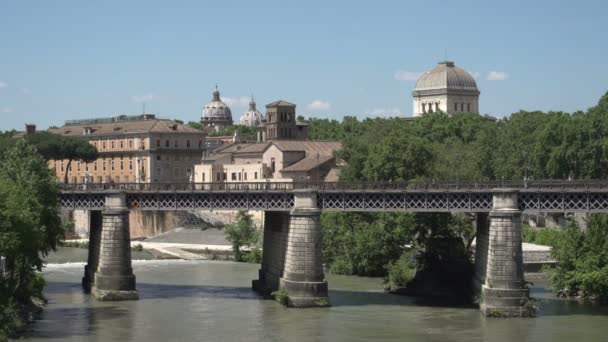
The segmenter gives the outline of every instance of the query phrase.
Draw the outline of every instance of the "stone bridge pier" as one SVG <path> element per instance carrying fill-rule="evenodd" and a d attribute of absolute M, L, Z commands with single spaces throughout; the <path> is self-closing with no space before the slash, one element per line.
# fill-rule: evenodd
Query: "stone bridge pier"
<path fill-rule="evenodd" d="M 322 234 L 320 220 L 321 211 L 317 205 L 317 193 L 305 190 L 294 192 L 294 206 L 289 214 L 273 212 L 266 212 L 265 221 L 263 247 L 264 252 L 261 270 L 259 272 L 259 279 L 253 281 L 253 288 L 259 292 L 265 294 L 278 290 L 286 291 L 288 298 L 288 305 L 292 307 L 308 307 L 329 306 L 328 287 L 324 275 L 322 257 Z"/>
<path fill-rule="evenodd" d="M 478 214 L 476 258 L 475 263 L 476 269 L 475 280 L 477 284 L 481 283 L 481 295 L 480 310 L 485 316 L 498 317 L 527 317 L 534 316 L 535 310 L 530 303 L 528 288 L 524 280 L 522 242 L 522 223 L 521 212 L 518 206 L 518 191 L 510 189 L 495 189 L 493 196 L 493 207 L 489 215 L 489 228 L 487 224 L 487 217 L 483 214 Z"/>
<path fill-rule="evenodd" d="M 102 301 L 131 300 L 139 299 L 136 289 L 136 281 L 132 271 L 129 222 L 128 218 L 129 212 L 126 203 L 126 192 L 117 192 L 106 194 L 104 210 L 100 211 L 92 211 L 90 223 L 90 235 L 88 259 L 83 280 L 84 290 L 90 290 L 97 299 Z"/>

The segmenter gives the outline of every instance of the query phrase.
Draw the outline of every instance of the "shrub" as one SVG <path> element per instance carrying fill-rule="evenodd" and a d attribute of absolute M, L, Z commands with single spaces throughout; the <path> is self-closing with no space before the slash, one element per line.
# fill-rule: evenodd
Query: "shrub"
<path fill-rule="evenodd" d="M 254 248 L 259 240 L 259 234 L 253 221 L 251 215 L 244 211 L 239 211 L 237 215 L 237 222 L 226 226 L 226 230 L 227 240 L 232 243 L 234 257 L 236 261 L 245 261 L 243 250 Z"/>
<path fill-rule="evenodd" d="M 547 271 L 551 274 L 552 283 L 554 290 L 565 295 L 577 295 L 600 299 L 608 299 L 608 214 L 594 214 L 589 217 L 587 230 L 583 231 L 575 222 L 571 222 L 552 248 L 552 255 L 557 262 L 556 267 Z"/>
<path fill-rule="evenodd" d="M 351 262 L 344 257 L 338 257 L 338 258 L 334 260 L 330 267 L 329 271 L 333 274 L 344 275 L 352 275 L 353 273 L 353 266 Z"/>
<path fill-rule="evenodd" d="M 262 249 L 261 249 L 256 246 L 251 249 L 251 250 L 244 253 L 243 252 L 244 257 L 244 261 L 251 263 L 260 263 L 262 262 L 263 254 Z"/>
<path fill-rule="evenodd" d="M 288 294 L 286 290 L 282 289 L 282 290 L 275 291 L 271 293 L 271 297 L 275 300 L 279 302 L 281 304 L 285 306 L 288 306 L 289 302 L 289 298 Z"/>
<path fill-rule="evenodd" d="M 387 276 L 385 279 L 385 287 L 389 290 L 395 290 L 404 287 L 414 278 L 416 270 L 416 262 L 413 251 L 405 251 L 398 260 L 389 262 L 386 267 L 387 271 Z"/>
<path fill-rule="evenodd" d="M 553 247 L 558 241 L 563 233 L 562 229 L 554 228 L 538 228 L 532 227 L 528 225 L 524 225 L 522 234 L 523 242 L 549 246 Z"/>

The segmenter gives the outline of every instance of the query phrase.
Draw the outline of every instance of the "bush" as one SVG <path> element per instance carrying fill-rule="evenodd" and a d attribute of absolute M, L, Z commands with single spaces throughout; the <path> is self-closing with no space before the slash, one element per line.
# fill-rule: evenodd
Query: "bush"
<path fill-rule="evenodd" d="M 263 253 L 262 249 L 261 249 L 256 246 L 250 250 L 243 253 L 244 259 L 244 261 L 251 263 L 258 263 L 258 264 L 262 262 L 263 254 Z"/>
<path fill-rule="evenodd" d="M 279 302 L 281 304 L 285 306 L 288 306 L 289 302 L 289 296 L 286 290 L 282 289 L 282 290 L 275 291 L 271 293 L 271 297 L 275 300 Z"/>
<path fill-rule="evenodd" d="M 385 279 L 385 288 L 388 290 L 394 290 L 405 287 L 415 276 L 416 268 L 416 261 L 413 251 L 408 251 L 403 253 L 401 257 L 393 263 L 392 261 L 386 266 L 387 272 L 387 276 Z"/>
<path fill-rule="evenodd" d="M 330 267 L 329 271 L 333 274 L 344 275 L 352 275 L 353 273 L 353 266 L 351 262 L 345 258 L 343 257 L 338 257 L 338 258 L 334 260 Z"/>
<path fill-rule="evenodd" d="M 549 246 L 553 247 L 559 240 L 563 232 L 561 229 L 555 228 L 538 228 L 532 227 L 528 225 L 523 225 L 523 242 Z"/>
<path fill-rule="evenodd" d="M 246 261 L 245 259 L 244 250 L 250 249 L 250 250 L 256 247 L 259 240 L 259 234 L 253 221 L 251 215 L 244 211 L 239 211 L 237 215 L 237 222 L 226 226 L 226 230 L 227 240 L 232 243 L 234 257 L 236 261 Z"/>
<path fill-rule="evenodd" d="M 554 290 L 563 295 L 577 295 L 604 300 L 608 299 L 608 214 L 594 214 L 589 217 L 587 230 L 583 231 L 573 220 L 556 242 L 552 250 L 552 255 L 557 262 L 556 267 L 547 271 L 551 274 L 552 283 Z"/>

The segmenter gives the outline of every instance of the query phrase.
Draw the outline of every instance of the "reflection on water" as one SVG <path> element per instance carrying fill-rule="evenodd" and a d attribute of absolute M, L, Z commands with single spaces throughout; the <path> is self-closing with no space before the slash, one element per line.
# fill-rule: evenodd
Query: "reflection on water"
<path fill-rule="evenodd" d="M 83 269 L 82 264 L 51 265 L 44 271 L 49 284 L 45 292 L 49 302 L 42 320 L 32 325 L 26 337 L 27 341 L 244 341 L 366 341 L 372 340 L 395 341 L 570 341 L 608 341 L 608 308 L 604 306 L 591 306 L 555 299 L 553 295 L 545 290 L 543 279 L 536 279 L 532 294 L 539 299 L 542 310 L 537 319 L 484 319 L 475 307 L 452 306 L 383 293 L 380 279 L 340 276 L 329 276 L 331 308 L 287 309 L 272 301 L 262 299 L 250 290 L 250 283 L 257 275 L 258 265 L 227 262 L 150 260 L 134 262 L 133 266 L 137 279 L 141 300 L 126 302 L 98 302 L 82 292 L 79 284 Z"/>

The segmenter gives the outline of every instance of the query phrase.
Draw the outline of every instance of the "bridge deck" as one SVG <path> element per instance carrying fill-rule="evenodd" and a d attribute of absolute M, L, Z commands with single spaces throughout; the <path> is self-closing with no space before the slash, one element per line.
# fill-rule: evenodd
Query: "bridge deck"
<path fill-rule="evenodd" d="M 328 211 L 405 211 L 428 212 L 486 212 L 491 210 L 493 190 L 497 188 L 512 188 L 519 191 L 519 206 L 521 210 L 531 212 L 608 212 L 608 182 L 593 181 L 575 182 L 538 181 L 534 182 L 469 182 L 465 183 L 445 182 L 419 183 L 264 183 L 146 184 L 77 184 L 64 186 L 61 195 L 61 207 L 68 209 L 100 209 L 104 207 L 106 194 L 125 190 L 129 208 L 139 210 L 257 210 L 288 211 L 294 206 L 294 194 L 300 191 L 315 191 L 320 209 Z"/>

